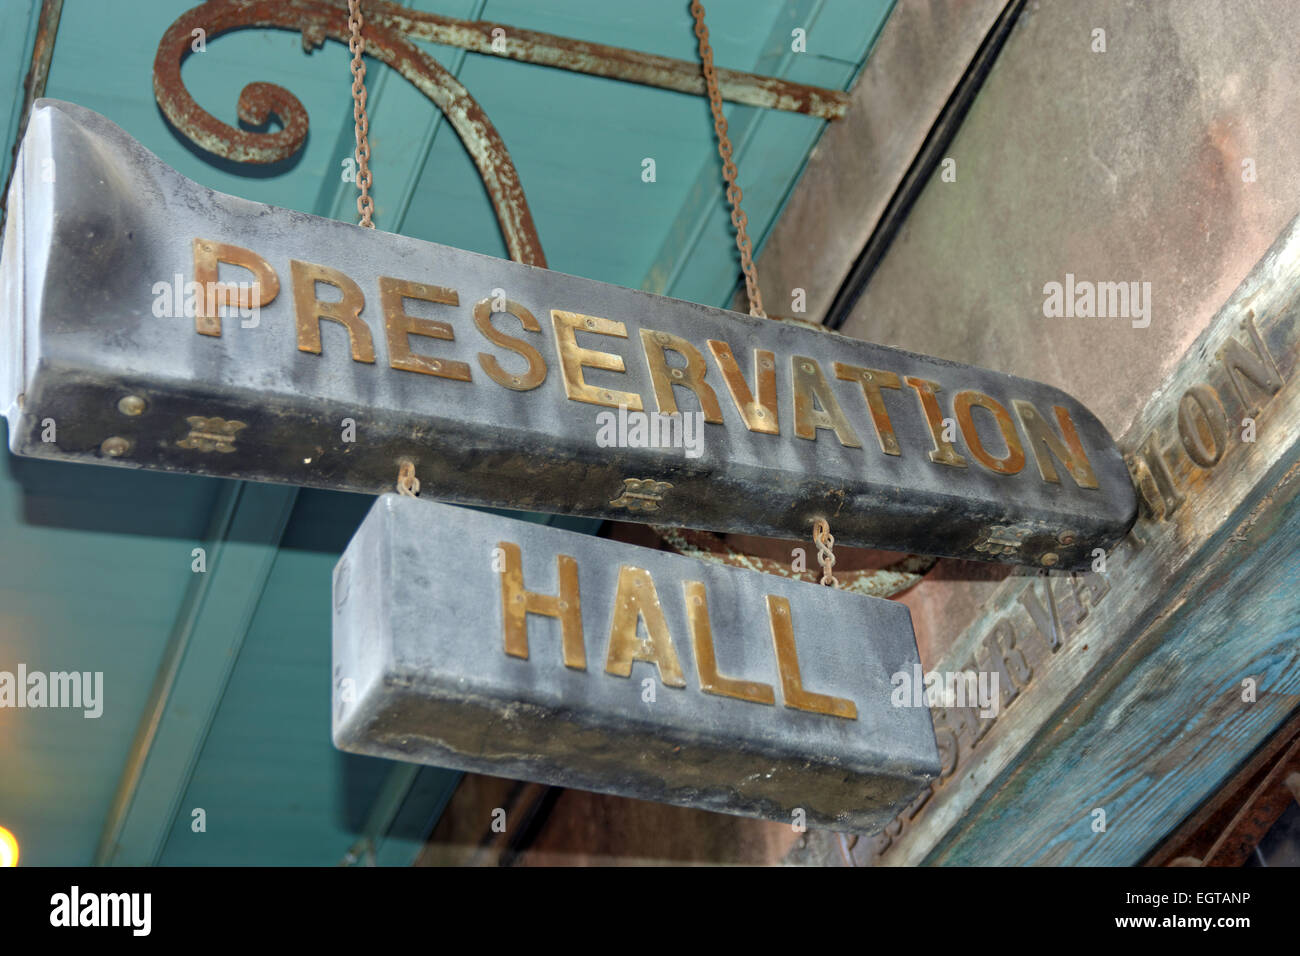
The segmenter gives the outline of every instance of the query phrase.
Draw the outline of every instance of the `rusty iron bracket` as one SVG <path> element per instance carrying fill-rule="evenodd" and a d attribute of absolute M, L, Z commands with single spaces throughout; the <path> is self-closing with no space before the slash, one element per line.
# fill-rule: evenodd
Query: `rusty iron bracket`
<path fill-rule="evenodd" d="M 255 82 L 244 86 L 237 103 L 240 120 L 256 126 L 265 124 L 274 112 L 283 126 L 278 132 L 258 132 L 235 129 L 204 110 L 187 91 L 181 77 L 181 64 L 191 50 L 192 31 L 202 29 L 208 39 L 231 30 L 254 26 L 301 31 L 305 49 L 322 44 L 327 37 L 346 43 L 350 37 L 346 7 L 315 0 L 212 0 L 185 13 L 169 27 L 159 44 L 154 65 L 154 93 L 159 106 L 176 129 L 206 152 L 240 163 L 269 163 L 287 158 L 301 148 L 308 132 L 308 112 L 290 91 L 271 83 Z M 512 260 L 544 268 L 546 259 L 519 178 L 503 140 L 478 103 L 462 85 L 435 60 L 376 18 L 366 26 L 367 51 L 399 72 L 440 108 L 464 143 L 486 187 Z"/>
<path fill-rule="evenodd" d="M 409 41 L 425 40 L 485 54 L 698 95 L 707 92 L 698 64 L 506 26 L 486 21 L 465 21 L 407 9 L 385 0 L 367 0 L 366 51 L 398 71 L 440 108 L 464 143 L 488 191 L 512 260 L 545 268 L 545 257 L 518 175 L 502 138 L 469 91 L 433 58 Z M 322 44 L 326 38 L 348 42 L 347 5 L 341 0 L 211 0 L 182 14 L 168 29 L 160 42 L 154 64 L 154 91 L 158 104 L 176 130 L 205 151 L 238 163 L 268 163 L 283 160 L 301 149 L 309 129 L 306 109 L 293 93 L 275 84 L 254 81 L 243 88 L 237 104 L 240 120 L 254 126 L 265 125 L 273 112 L 283 127 L 274 133 L 241 130 L 220 121 L 197 103 L 182 83 L 181 64 L 191 51 L 193 31 L 202 29 L 207 39 L 235 29 L 257 27 L 300 31 L 305 50 Z M 717 71 L 722 96 L 735 102 L 835 119 L 843 115 L 849 99 L 844 93 L 731 70 Z"/>

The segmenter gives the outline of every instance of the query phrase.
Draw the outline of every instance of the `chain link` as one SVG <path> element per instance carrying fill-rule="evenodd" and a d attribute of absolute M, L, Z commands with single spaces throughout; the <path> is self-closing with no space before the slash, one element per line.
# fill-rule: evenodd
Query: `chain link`
<path fill-rule="evenodd" d="M 835 540 L 829 529 L 828 521 L 821 519 L 816 519 L 814 523 L 813 536 L 818 552 L 818 559 L 823 571 L 820 583 L 827 586 L 837 586 L 839 582 L 833 574 L 832 570 L 836 560 L 833 551 Z"/>
<path fill-rule="evenodd" d="M 723 174 L 726 185 L 726 194 L 731 207 L 731 221 L 736 231 L 736 243 L 740 254 L 742 270 L 744 274 L 751 315 L 762 318 L 767 317 L 762 304 L 756 269 L 752 255 L 752 244 L 747 231 L 747 217 L 741 207 L 742 192 L 736 181 L 738 170 L 733 158 L 733 149 L 727 131 L 727 123 L 722 111 L 722 106 L 708 30 L 704 21 L 705 11 L 699 0 L 692 0 L 690 8 L 695 22 L 694 32 L 699 41 L 699 52 L 718 143 L 718 151 L 723 163 Z"/>
<path fill-rule="evenodd" d="M 349 15 L 348 24 L 350 31 L 349 48 L 352 54 L 351 69 L 353 80 L 351 91 L 354 102 L 354 116 L 356 147 L 355 156 L 357 165 L 356 180 L 359 191 L 357 206 L 360 226 L 375 229 L 372 219 L 374 205 L 369 193 L 372 181 L 369 165 L 370 149 L 368 138 L 368 118 L 366 108 L 367 95 L 364 83 L 366 68 L 363 59 L 365 41 L 362 32 L 363 19 L 360 7 L 360 0 L 348 0 Z"/>
<path fill-rule="evenodd" d="M 413 463 L 408 461 L 402 461 L 399 466 L 399 475 L 396 483 L 396 487 L 399 494 L 411 497 L 418 497 L 420 490 L 420 483 L 415 474 L 415 467 Z"/>

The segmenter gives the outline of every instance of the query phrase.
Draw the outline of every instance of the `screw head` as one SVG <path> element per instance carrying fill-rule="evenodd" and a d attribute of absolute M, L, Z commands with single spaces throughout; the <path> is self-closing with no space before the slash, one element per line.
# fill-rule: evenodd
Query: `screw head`
<path fill-rule="evenodd" d="M 1068 546 L 1074 543 L 1075 539 L 1074 533 L 1065 530 L 1058 535 L 1058 540 L 1060 544 Z"/>
<path fill-rule="evenodd" d="M 1054 552 L 1048 552 L 1042 556 L 1040 560 L 1043 565 L 1049 567 L 1053 566 L 1059 562 L 1059 556 Z"/>
<path fill-rule="evenodd" d="M 126 454 L 130 448 L 130 442 L 126 439 L 119 436 L 113 436 L 105 440 L 101 445 L 101 453 L 108 457 L 120 457 Z"/>
<path fill-rule="evenodd" d="M 147 406 L 146 401 L 138 395 L 130 394 L 121 398 L 117 404 L 118 409 L 122 414 L 133 417 L 142 414 Z"/>

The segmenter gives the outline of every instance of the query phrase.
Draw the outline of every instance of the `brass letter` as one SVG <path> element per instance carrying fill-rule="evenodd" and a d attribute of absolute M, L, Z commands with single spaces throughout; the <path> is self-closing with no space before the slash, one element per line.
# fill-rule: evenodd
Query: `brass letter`
<path fill-rule="evenodd" d="M 971 455 L 982 465 L 995 473 L 1009 475 L 1017 474 L 1025 466 L 1025 455 L 1014 425 L 1005 407 L 989 396 L 974 390 L 965 390 L 954 395 L 954 414 Z M 1003 436 L 1007 449 L 1006 457 L 996 458 L 988 453 L 976 429 L 972 413 L 972 406 L 981 407 L 991 412 Z"/>
<path fill-rule="evenodd" d="M 1208 385 L 1200 384 L 1190 387 L 1180 400 L 1177 419 L 1180 436 L 1190 459 L 1199 466 L 1207 469 L 1213 467 L 1222 458 L 1227 446 L 1229 425 L 1226 412 L 1215 389 Z"/>
<path fill-rule="evenodd" d="M 1095 489 L 1099 487 L 1095 476 L 1068 411 L 1064 407 L 1057 405 L 1053 406 L 1064 442 L 1056 436 L 1040 415 L 1034 405 L 1027 401 L 1015 399 L 1013 405 L 1027 434 L 1042 478 L 1046 481 L 1056 483 L 1060 481 L 1055 467 L 1044 447 L 1059 459 L 1080 488 Z"/>
<path fill-rule="evenodd" d="M 390 366 L 395 369 L 426 374 L 466 382 L 471 381 L 471 370 L 466 362 L 433 358 L 411 352 L 408 336 L 412 334 L 448 341 L 455 340 L 452 328 L 449 323 L 408 315 L 404 310 L 404 299 L 408 298 L 446 305 L 459 305 L 458 294 L 453 289 L 381 276 L 378 280 L 389 349 Z"/>
<path fill-rule="evenodd" d="M 704 583 L 697 581 L 688 581 L 683 584 L 696 664 L 701 690 L 707 693 L 771 705 L 775 702 L 774 689 L 768 684 L 731 678 L 721 675 L 718 670 Z"/>
<path fill-rule="evenodd" d="M 817 429 L 833 430 L 843 446 L 861 448 L 861 444 L 835 398 L 818 364 L 811 358 L 796 355 L 791 357 L 794 415 L 794 432 L 799 437 L 815 441 Z M 814 399 L 820 404 L 821 408 L 816 407 Z"/>
<path fill-rule="evenodd" d="M 1168 464 L 1167 454 L 1176 446 L 1172 443 L 1165 445 L 1158 429 L 1148 436 L 1137 454 L 1127 459 L 1137 487 L 1151 516 L 1157 518 L 1169 518 L 1181 505 L 1185 499 L 1178 488 L 1177 482 Z"/>
<path fill-rule="evenodd" d="M 643 409 L 641 397 L 634 393 L 599 388 L 585 384 L 582 368 L 587 367 L 619 372 L 626 371 L 622 356 L 579 347 L 576 340 L 576 330 L 627 338 L 626 326 L 622 323 L 599 317 L 558 310 L 551 310 L 562 375 L 567 396 L 573 400 L 611 407 L 625 406 L 630 410 L 639 411 Z"/>
<path fill-rule="evenodd" d="M 222 333 L 221 319 L 218 310 L 220 305 L 235 306 L 241 309 L 261 308 L 270 304 L 278 295 L 280 288 L 278 276 L 265 259 L 249 249 L 199 238 L 192 240 L 195 282 L 203 293 L 199 298 L 195 319 L 197 333 L 219 337 Z M 218 273 L 220 262 L 245 268 L 255 276 L 256 301 L 244 290 L 219 284 Z M 231 292 L 238 293 L 235 301 L 231 301 Z M 207 307 L 209 302 L 214 306 L 210 311 Z"/>
<path fill-rule="evenodd" d="M 291 275 L 296 316 L 298 347 L 300 351 L 321 354 L 322 348 L 319 319 L 330 319 L 344 325 L 348 331 L 353 359 L 358 362 L 375 363 L 375 354 L 371 334 L 365 322 L 359 318 L 364 305 L 364 296 L 358 285 L 340 271 L 320 265 L 291 260 Z M 316 282 L 323 282 L 337 287 L 343 295 L 339 301 L 323 302 L 316 295 Z"/>
<path fill-rule="evenodd" d="M 1228 379 L 1248 416 L 1257 417 L 1263 403 L 1249 403 L 1242 381 L 1243 377 L 1271 397 L 1282 389 L 1283 381 L 1275 361 L 1265 345 L 1254 324 L 1252 311 L 1242 322 L 1256 350 L 1256 354 L 1251 354 L 1235 336 L 1229 336 L 1216 355 L 1227 370 Z"/>
<path fill-rule="evenodd" d="M 606 671 L 617 676 L 630 677 L 633 660 L 648 661 L 656 664 L 661 681 L 665 686 L 682 687 L 686 685 L 653 581 L 647 570 L 625 565 L 620 567 L 609 641 Z M 643 642 L 637 635 L 638 623 L 642 618 L 645 622 L 648 638 Z"/>
<path fill-rule="evenodd" d="M 716 394 L 704 380 L 708 368 L 702 354 L 684 338 L 664 332 L 641 329 L 640 334 L 659 413 L 670 414 L 679 412 L 673 391 L 673 385 L 685 387 L 695 394 L 700 404 L 706 422 L 721 424 L 723 420 Z M 665 353 L 668 349 L 674 351 L 686 358 L 686 368 L 668 366 Z"/>
<path fill-rule="evenodd" d="M 519 391 L 531 390 L 543 383 L 547 374 L 547 364 L 539 351 L 523 340 L 506 334 L 496 329 L 491 322 L 491 298 L 485 298 L 474 305 L 473 314 L 475 325 L 487 339 L 497 345 L 510 350 L 524 357 L 528 363 L 527 371 L 519 375 L 511 375 L 504 370 L 494 356 L 483 352 L 478 353 L 479 363 L 492 380 L 508 388 Z M 530 332 L 541 332 L 540 325 L 530 311 L 514 300 L 505 300 L 505 311 L 519 319 L 523 328 Z"/>
<path fill-rule="evenodd" d="M 876 432 L 877 440 L 883 453 L 894 456 L 901 456 L 901 450 L 881 395 L 881 388 L 900 389 L 899 378 L 895 373 L 859 367 L 836 362 L 833 367 L 837 377 L 842 380 L 857 381 L 861 385 Z"/>
<path fill-rule="evenodd" d="M 777 662 L 782 684 L 784 703 L 786 707 L 850 719 L 857 719 L 856 705 L 850 700 L 808 691 L 803 688 L 792 624 L 790 607 L 787 599 L 773 595 L 767 595 L 766 600 Z"/>
<path fill-rule="evenodd" d="M 908 375 L 904 380 L 906 384 L 915 389 L 935 447 L 929 454 L 929 459 L 933 462 L 954 467 L 967 467 L 966 459 L 958 453 L 952 444 L 942 438 L 942 415 L 936 393 L 942 389 L 937 383 Z"/>
<path fill-rule="evenodd" d="M 775 378 L 775 358 L 773 352 L 754 349 L 754 374 L 758 395 L 756 400 L 744 379 L 728 343 L 716 340 L 707 340 L 708 346 L 718 366 L 732 398 L 748 429 L 755 432 L 767 434 L 779 434 L 779 425 Z"/>
<path fill-rule="evenodd" d="M 586 670 L 585 652 L 581 614 L 577 563 L 573 557 L 561 554 L 556 556 L 559 596 L 547 595 L 526 591 L 524 587 L 520 546 L 514 543 L 502 541 L 497 544 L 505 554 L 505 565 L 501 573 L 505 651 L 508 655 L 529 659 L 526 614 L 531 613 L 553 617 L 560 620 L 564 663 L 567 668 Z"/>

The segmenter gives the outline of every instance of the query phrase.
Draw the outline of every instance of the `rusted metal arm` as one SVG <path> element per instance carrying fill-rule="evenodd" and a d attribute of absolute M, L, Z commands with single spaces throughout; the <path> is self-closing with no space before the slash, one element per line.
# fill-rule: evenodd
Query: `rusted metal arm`
<path fill-rule="evenodd" d="M 371 0 L 367 5 L 368 17 L 410 37 L 465 49 L 479 53 L 702 96 L 707 90 L 698 62 L 681 60 L 523 29 L 488 21 L 468 21 L 405 8 L 384 0 Z M 717 75 L 722 99 L 752 106 L 803 113 L 831 121 L 843 117 L 850 97 L 841 91 L 805 85 L 771 77 L 718 68 Z"/>
<path fill-rule="evenodd" d="M 444 112 L 474 160 L 494 205 L 512 259 L 544 267 L 546 262 L 519 179 L 504 143 L 478 103 L 454 77 L 407 38 L 420 39 L 502 57 L 698 95 L 707 92 L 699 64 L 480 21 L 467 21 L 406 9 L 386 0 L 368 0 L 366 4 L 368 51 L 403 74 Z M 180 65 L 189 54 L 196 29 L 209 38 L 242 27 L 266 27 L 301 31 L 305 49 L 320 44 L 327 38 L 348 41 L 346 0 L 211 0 L 184 13 L 163 35 L 154 64 L 154 96 L 175 128 L 203 149 L 238 163 L 267 163 L 285 159 L 301 148 L 308 132 L 308 116 L 301 102 L 285 88 L 269 83 L 249 83 L 239 95 L 238 114 L 243 123 L 264 126 L 274 112 L 283 127 L 274 133 L 235 129 L 203 110 L 183 86 Z M 720 68 L 717 77 L 722 98 L 749 105 L 800 112 L 830 120 L 842 117 L 849 99 L 845 93 Z"/>
<path fill-rule="evenodd" d="M 171 25 L 160 42 L 154 65 L 154 94 L 165 115 L 181 133 L 205 150 L 236 162 L 268 163 L 286 158 L 301 148 L 308 129 L 308 116 L 301 102 L 288 90 L 270 83 L 248 83 L 237 101 L 240 120 L 255 125 L 265 124 L 273 112 L 284 127 L 276 132 L 252 132 L 231 127 L 203 109 L 183 86 L 180 65 L 190 51 L 193 30 L 204 29 L 208 38 L 241 27 L 265 27 L 301 30 L 305 46 L 319 45 L 327 37 L 346 43 L 349 36 L 346 8 L 315 0 L 215 0 L 187 12 Z M 438 106 L 461 138 L 482 177 L 503 232 L 511 259 L 545 268 L 545 257 L 518 175 L 502 138 L 477 102 L 459 82 L 430 56 L 379 22 L 367 24 L 367 51 L 399 72 Z"/>

